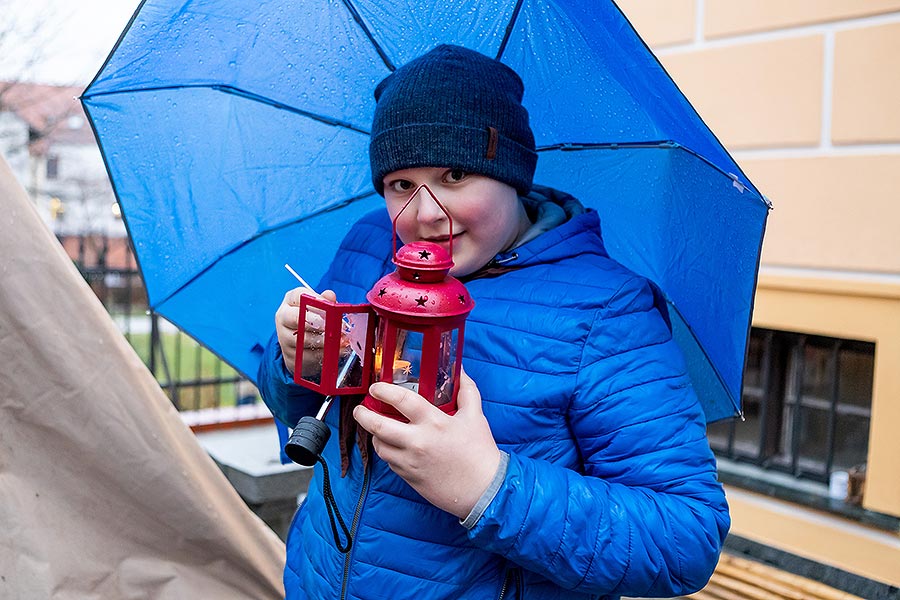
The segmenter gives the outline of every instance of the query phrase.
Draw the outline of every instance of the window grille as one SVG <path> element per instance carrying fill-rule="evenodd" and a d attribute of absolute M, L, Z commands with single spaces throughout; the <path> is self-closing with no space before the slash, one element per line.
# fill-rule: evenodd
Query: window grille
<path fill-rule="evenodd" d="M 750 338 L 742 399 L 745 421 L 735 420 L 713 423 L 708 429 L 710 444 L 717 455 L 736 461 L 754 464 L 764 469 L 789 474 L 798 479 L 827 483 L 832 472 L 864 467 L 867 457 L 874 368 L 875 347 L 873 343 L 754 328 Z"/>

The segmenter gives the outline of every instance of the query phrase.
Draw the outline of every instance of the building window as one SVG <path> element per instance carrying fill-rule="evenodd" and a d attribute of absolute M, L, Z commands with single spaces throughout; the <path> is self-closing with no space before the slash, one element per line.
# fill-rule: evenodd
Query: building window
<path fill-rule="evenodd" d="M 719 456 L 741 462 L 754 464 L 765 469 L 789 474 L 798 479 L 827 483 L 833 471 L 846 471 L 864 466 L 867 456 L 873 382 L 875 345 L 871 343 L 753 328 L 751 332 L 742 398 L 745 421 L 736 420 L 714 423 L 708 429 L 710 444 Z"/>
<path fill-rule="evenodd" d="M 48 155 L 46 162 L 46 176 L 48 180 L 54 180 L 58 179 L 59 175 L 59 157 L 56 155 Z"/>

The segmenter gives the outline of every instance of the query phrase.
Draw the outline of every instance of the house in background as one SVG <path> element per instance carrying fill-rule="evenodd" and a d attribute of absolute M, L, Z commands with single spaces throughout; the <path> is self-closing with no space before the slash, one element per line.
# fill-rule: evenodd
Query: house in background
<path fill-rule="evenodd" d="M 694 106 L 750 178 L 773 203 L 764 244 L 744 386 L 744 420 L 715 424 L 708 429 L 732 511 L 733 526 L 725 547 L 730 555 L 746 556 L 778 568 L 758 576 L 752 596 L 730 568 L 717 573 L 705 597 L 776 597 L 785 571 L 825 583 L 864 598 L 900 598 L 900 276 L 900 0 L 778 2 L 774 0 L 619 0 L 619 5 Z"/>
<path fill-rule="evenodd" d="M 144 299 L 144 293 L 128 243 L 126 230 L 92 131 L 78 99 L 83 88 L 16 82 L 0 82 L 0 154 L 5 158 L 45 222 L 54 233 L 102 301 L 113 310 L 116 305 L 129 306 Z"/>
<path fill-rule="evenodd" d="M 4 156 L 46 222 L 60 239 L 75 236 L 101 236 L 123 239 L 126 234 L 93 133 L 77 99 L 82 88 L 15 82 L 0 82 L 0 153 Z"/>

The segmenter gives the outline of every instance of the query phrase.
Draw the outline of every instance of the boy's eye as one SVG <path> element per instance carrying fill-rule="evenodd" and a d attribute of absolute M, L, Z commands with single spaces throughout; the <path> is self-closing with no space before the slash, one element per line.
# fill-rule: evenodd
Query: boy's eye
<path fill-rule="evenodd" d="M 442 180 L 446 183 L 457 183 L 462 181 L 466 179 L 468 175 L 464 170 L 460 169 L 453 169 L 446 172 Z"/>
<path fill-rule="evenodd" d="M 395 180 L 390 182 L 388 186 L 391 189 L 395 192 L 402 193 L 411 191 L 413 188 L 413 182 L 406 180 L 399 179 L 401 180 Z"/>

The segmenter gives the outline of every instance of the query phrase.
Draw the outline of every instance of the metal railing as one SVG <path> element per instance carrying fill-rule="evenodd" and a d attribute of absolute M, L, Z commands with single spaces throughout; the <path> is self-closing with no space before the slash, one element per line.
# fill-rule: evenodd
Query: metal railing
<path fill-rule="evenodd" d="M 128 238 L 100 235 L 57 236 L 85 280 L 113 318 L 120 330 L 157 380 L 178 411 L 196 411 L 261 403 L 254 386 L 230 366 L 165 319 L 148 308 L 146 291 Z"/>

